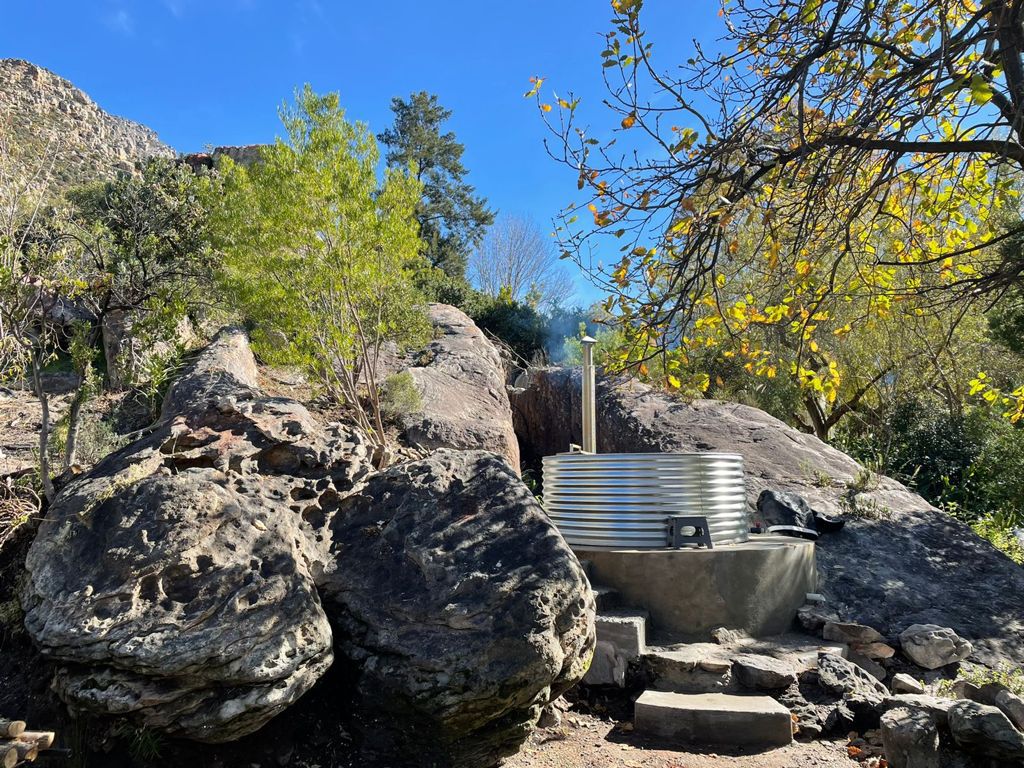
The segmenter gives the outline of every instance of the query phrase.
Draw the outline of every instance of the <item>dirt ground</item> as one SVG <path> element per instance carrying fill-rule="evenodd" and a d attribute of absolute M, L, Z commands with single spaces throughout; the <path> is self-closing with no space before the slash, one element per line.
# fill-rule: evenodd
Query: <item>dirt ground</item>
<path fill-rule="evenodd" d="M 795 742 L 787 747 L 759 753 L 702 751 L 677 745 L 656 744 L 644 740 L 632 732 L 632 723 L 612 721 L 570 711 L 565 715 L 561 727 L 536 731 L 518 754 L 505 762 L 504 768 L 795 768 L 852 768 L 861 764 L 847 757 L 846 740 L 803 743 Z"/>

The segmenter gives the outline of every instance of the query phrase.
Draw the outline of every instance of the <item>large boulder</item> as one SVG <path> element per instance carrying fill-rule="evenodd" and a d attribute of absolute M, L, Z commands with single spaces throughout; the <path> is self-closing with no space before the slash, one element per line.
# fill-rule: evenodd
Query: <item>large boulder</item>
<path fill-rule="evenodd" d="M 425 459 L 400 465 L 372 477 L 362 488 L 345 498 L 332 522 L 333 556 L 323 580 L 324 605 L 336 630 L 339 654 L 350 659 L 357 682 L 357 714 L 368 753 L 386 753 L 403 765 L 489 766 L 516 750 L 536 722 L 544 706 L 583 677 L 594 647 L 594 602 L 582 568 L 531 494 L 503 460 L 489 453 L 440 450 Z"/>
<path fill-rule="evenodd" d="M 231 741 L 257 729 L 305 694 L 337 657 L 342 669 L 319 686 L 317 695 L 333 699 L 332 713 L 355 705 L 367 750 L 409 764 L 490 766 L 521 743 L 547 703 L 583 676 L 594 645 L 594 599 L 579 563 L 507 461 L 491 453 L 446 450 L 377 474 L 369 462 L 367 439 L 352 427 L 323 425 L 292 399 L 265 396 L 245 334 L 229 329 L 197 356 L 166 397 L 161 420 L 138 439 L 69 484 L 53 503 L 27 558 L 28 579 L 23 592 L 27 631 L 44 655 L 56 662 L 55 688 L 75 714 L 123 716 L 168 734 L 206 742 Z"/>
<path fill-rule="evenodd" d="M 425 348 L 410 354 L 405 370 L 410 373 L 421 400 L 420 408 L 415 412 L 401 415 L 400 420 L 405 437 L 413 443 L 427 449 L 446 448 L 486 450 L 504 456 L 518 475 L 520 463 L 519 446 L 513 424 L 511 409 L 505 387 L 505 374 L 498 352 L 472 320 L 459 309 L 445 304 L 430 304 L 429 313 L 435 337 Z"/>
<path fill-rule="evenodd" d="M 307 520 L 326 513 L 366 470 L 360 441 L 322 431 L 298 403 L 261 396 L 256 388 L 254 363 L 243 333 L 226 331 L 197 360 L 168 397 L 165 418 L 147 436 L 106 458 L 95 469 L 72 482 L 55 500 L 27 557 L 28 580 L 23 593 L 27 629 L 44 654 L 59 663 L 55 687 L 73 711 L 130 716 L 146 726 L 202 741 L 226 741 L 255 730 L 309 689 L 332 661 L 332 636 L 310 571 L 316 540 Z"/>
<path fill-rule="evenodd" d="M 816 556 L 827 604 L 845 620 L 862 623 L 892 637 L 913 624 L 935 624 L 951 628 L 974 644 L 973 658 L 993 666 L 1003 661 L 1024 666 L 1024 571 L 966 526 L 937 509 L 896 481 L 871 475 L 851 457 L 753 407 L 712 400 L 682 401 L 637 382 L 604 378 L 598 380 L 597 435 L 600 452 L 725 451 L 742 453 L 746 462 L 748 503 L 753 519 L 757 496 L 766 489 L 799 494 L 816 510 L 827 515 L 847 514 L 850 520 L 842 531 L 819 539 Z M 580 441 L 580 371 L 552 367 L 532 372 L 528 385 L 513 396 L 513 412 L 527 465 Z"/>

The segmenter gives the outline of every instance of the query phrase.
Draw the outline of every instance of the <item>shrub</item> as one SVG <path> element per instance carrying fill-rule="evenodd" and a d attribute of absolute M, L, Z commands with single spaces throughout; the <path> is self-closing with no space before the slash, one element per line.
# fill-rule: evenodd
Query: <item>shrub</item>
<path fill-rule="evenodd" d="M 400 417 L 418 412 L 422 409 L 422 399 L 409 370 L 388 376 L 382 387 L 381 396 L 381 410 L 385 417 L 392 421 L 396 421 Z"/>

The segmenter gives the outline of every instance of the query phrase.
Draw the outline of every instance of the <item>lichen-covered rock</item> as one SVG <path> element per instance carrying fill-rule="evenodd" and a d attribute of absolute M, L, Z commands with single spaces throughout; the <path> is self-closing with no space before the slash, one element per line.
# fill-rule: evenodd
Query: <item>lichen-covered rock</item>
<path fill-rule="evenodd" d="M 505 387 L 505 376 L 499 353 L 471 319 L 457 308 L 442 304 L 431 304 L 428 311 L 435 331 L 435 338 L 423 349 L 411 354 L 408 368 L 421 399 L 420 408 L 415 412 L 402 415 L 400 420 L 406 439 L 426 449 L 447 448 L 488 451 L 504 456 L 518 475 L 520 465 L 519 446 L 513 424 L 512 413 Z"/>
<path fill-rule="evenodd" d="M 128 716 L 147 726 L 201 741 L 227 741 L 256 729 L 308 690 L 332 661 L 332 634 L 317 594 L 314 577 L 327 544 L 322 531 L 341 498 L 368 470 L 363 442 L 356 433 L 323 431 L 304 408 L 291 400 L 264 397 L 256 387 L 255 365 L 243 333 L 229 330 L 201 354 L 166 399 L 164 420 L 138 441 L 109 456 L 62 491 L 48 513 L 27 558 L 28 579 L 23 595 L 26 627 L 41 651 L 59 664 L 55 687 L 73 711 Z"/>
<path fill-rule="evenodd" d="M 388 755 L 394 765 L 489 766 L 519 747 L 547 703 L 582 678 L 594 647 L 594 599 L 578 561 L 530 493 L 503 459 L 487 453 L 440 450 L 424 459 L 392 467 L 344 499 L 332 523 L 332 564 L 323 576 L 324 605 L 335 629 L 339 655 L 349 658 L 358 683 L 355 706 L 367 752 Z"/>
<path fill-rule="evenodd" d="M 853 512 L 842 531 L 819 538 L 815 553 L 827 605 L 843 619 L 873 627 L 888 637 L 915 623 L 953 627 L 974 646 L 972 657 L 992 667 L 1002 663 L 1024 666 L 1024 571 L 964 524 L 935 508 L 895 480 L 873 476 L 851 457 L 753 407 L 712 400 L 685 402 L 637 382 L 604 378 L 598 381 L 597 438 L 600 452 L 726 451 L 743 454 L 747 476 L 747 497 L 752 516 L 758 496 L 764 489 L 800 494 L 815 510 L 831 516 Z M 512 397 L 516 424 L 527 465 L 537 462 L 540 456 L 567 450 L 570 443 L 580 443 L 580 373 L 563 367 L 532 371 L 528 385 Z"/>

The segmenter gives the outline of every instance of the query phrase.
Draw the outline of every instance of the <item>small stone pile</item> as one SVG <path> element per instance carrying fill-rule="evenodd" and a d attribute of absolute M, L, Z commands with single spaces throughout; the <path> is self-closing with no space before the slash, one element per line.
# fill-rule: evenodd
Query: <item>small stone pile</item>
<path fill-rule="evenodd" d="M 799 620 L 805 629 L 819 634 L 826 640 L 844 643 L 847 657 L 832 653 L 821 654 L 816 671 L 802 675 L 798 683 L 786 690 L 779 699 L 794 711 L 800 732 L 811 737 L 825 731 L 851 734 L 850 755 L 866 761 L 884 755 L 890 768 L 939 768 L 940 748 L 955 749 L 987 759 L 1017 764 L 1024 761 L 1024 700 L 1003 684 L 993 682 L 978 686 L 963 680 L 942 684 L 943 676 L 972 655 L 972 644 L 950 628 L 929 624 L 911 624 L 894 638 L 887 638 L 870 626 L 841 621 L 814 595 L 812 600 L 799 611 Z M 923 671 L 929 686 L 908 672 L 915 667 Z"/>

